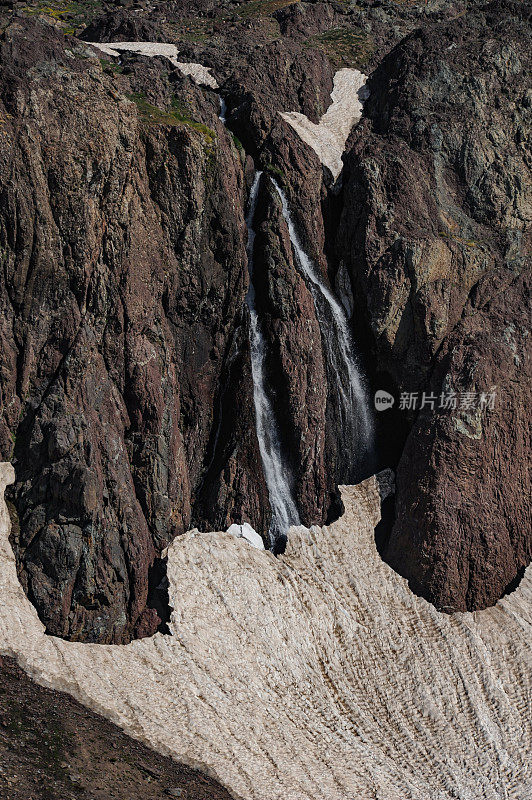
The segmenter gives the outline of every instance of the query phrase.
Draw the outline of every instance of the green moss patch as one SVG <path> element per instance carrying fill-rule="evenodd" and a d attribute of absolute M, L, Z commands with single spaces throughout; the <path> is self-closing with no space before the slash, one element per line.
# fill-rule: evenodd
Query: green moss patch
<path fill-rule="evenodd" d="M 88 25 L 102 10 L 101 0 L 52 0 L 50 3 L 45 0 L 38 0 L 35 4 L 29 5 L 22 9 L 23 13 L 27 15 L 36 15 L 43 14 L 52 18 L 57 21 L 65 22 L 64 31 L 67 34 L 74 34 L 78 32 Z"/>
<path fill-rule="evenodd" d="M 231 133 L 232 138 L 234 143 L 236 147 L 240 153 L 245 153 L 244 148 L 242 143 L 238 137 L 235 134 Z"/>
<path fill-rule="evenodd" d="M 335 67 L 355 67 L 362 70 L 366 65 L 375 47 L 370 37 L 347 28 L 334 28 L 311 37 L 305 41 L 305 47 L 310 47 L 322 50 Z"/>
<path fill-rule="evenodd" d="M 284 184 L 286 176 L 284 172 L 278 167 L 271 163 L 265 166 L 265 170 L 282 181 Z"/>
<path fill-rule="evenodd" d="M 135 92 L 127 95 L 128 99 L 132 101 L 136 104 L 142 122 L 148 125 L 180 126 L 185 125 L 197 131 L 202 134 L 207 144 L 212 144 L 216 138 L 215 132 L 207 126 L 191 118 L 188 114 L 184 105 L 174 98 L 171 105 L 168 110 L 163 110 L 149 103 L 143 92 Z"/>
<path fill-rule="evenodd" d="M 103 70 L 107 72 L 115 73 L 115 74 L 123 72 L 124 68 L 122 65 L 118 64 L 116 60 L 99 59 L 101 65 Z"/>

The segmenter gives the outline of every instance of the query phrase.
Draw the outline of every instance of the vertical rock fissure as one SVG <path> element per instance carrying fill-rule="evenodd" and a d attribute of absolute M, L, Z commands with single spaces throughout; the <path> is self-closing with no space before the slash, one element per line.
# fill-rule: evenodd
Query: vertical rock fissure
<path fill-rule="evenodd" d="M 365 380 L 358 362 L 344 309 L 327 286 L 303 248 L 292 219 L 285 194 L 275 180 L 271 179 L 282 203 L 282 212 L 287 225 L 296 263 L 313 297 L 323 342 L 329 382 L 329 391 L 335 391 L 341 427 L 338 445 L 347 453 L 348 473 L 341 478 L 347 482 L 360 478 L 361 470 L 372 460 L 374 449 L 374 427 Z"/>
<path fill-rule="evenodd" d="M 290 525 L 300 524 L 299 514 L 293 494 L 293 477 L 283 456 L 279 428 L 273 407 L 267 393 L 265 364 L 266 354 L 266 345 L 257 314 L 255 290 L 253 279 L 253 254 L 255 238 L 255 231 L 253 225 L 262 172 L 256 172 L 250 192 L 248 211 L 246 218 L 248 236 L 247 251 L 250 282 L 246 300 L 250 317 L 250 343 L 252 374 L 257 436 L 270 501 L 272 516 L 269 533 L 272 547 L 280 537 L 286 536 Z"/>

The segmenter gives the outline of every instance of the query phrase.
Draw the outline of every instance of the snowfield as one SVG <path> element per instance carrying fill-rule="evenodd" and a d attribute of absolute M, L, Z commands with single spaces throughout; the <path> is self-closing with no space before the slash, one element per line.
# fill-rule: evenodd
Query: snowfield
<path fill-rule="evenodd" d="M 532 796 L 530 765 L 531 715 L 531 622 L 532 568 L 528 569 L 518 589 L 489 610 L 445 616 L 409 591 L 407 583 L 380 560 L 374 545 L 374 527 L 381 511 L 377 480 L 372 477 L 358 486 L 341 488 L 346 514 L 327 528 L 291 528 L 286 554 L 278 558 L 228 533 L 201 534 L 194 530 L 174 541 L 167 552 L 173 636 L 160 635 L 123 646 L 70 643 L 47 635 L 17 578 L 5 503 L 0 500 L 0 653 L 12 656 L 41 685 L 63 690 L 161 752 L 210 773 L 238 797 L 253 800 L 497 800 L 523 800 Z M 0 491 L 14 479 L 12 466 L 0 464 Z"/>

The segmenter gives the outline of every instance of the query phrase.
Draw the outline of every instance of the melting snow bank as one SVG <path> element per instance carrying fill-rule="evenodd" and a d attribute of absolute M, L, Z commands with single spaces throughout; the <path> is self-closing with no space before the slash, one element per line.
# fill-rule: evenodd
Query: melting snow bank
<path fill-rule="evenodd" d="M 260 550 L 264 550 L 264 543 L 262 537 L 247 523 L 241 524 L 233 524 L 228 528 L 227 533 L 238 538 L 244 539 L 254 547 Z"/>
<path fill-rule="evenodd" d="M 205 85 L 215 89 L 219 88 L 216 79 L 210 73 L 210 69 L 198 63 L 188 63 L 177 61 L 178 52 L 176 45 L 169 43 L 135 42 L 118 42 L 106 43 L 84 42 L 112 57 L 119 57 L 121 53 L 127 51 L 150 57 L 159 56 L 165 57 L 178 69 L 184 74 L 192 77 L 197 83 Z"/>
<path fill-rule="evenodd" d="M 284 112 L 280 115 L 295 129 L 298 134 L 316 153 L 322 164 L 327 166 L 336 181 L 343 167 L 342 157 L 347 139 L 354 124 L 360 120 L 362 113 L 362 102 L 366 95 L 365 85 L 367 76 L 355 69 L 346 68 L 335 72 L 332 95 L 332 102 L 318 124 L 313 123 L 307 116 L 297 112 Z"/>
<path fill-rule="evenodd" d="M 379 495 L 375 477 L 356 487 L 342 487 L 345 515 L 327 528 L 292 528 L 285 556 L 278 558 L 226 533 L 203 534 L 193 531 L 175 540 L 168 552 L 173 637 L 159 635 L 124 646 L 85 645 L 48 637 L 17 579 L 5 503 L 0 501 L 0 653 L 14 656 L 27 673 L 43 685 L 64 690 L 158 750 L 210 773 L 239 797 L 256 800 L 451 800 L 523 800 L 531 795 L 530 771 L 531 713 L 531 619 L 532 571 L 529 567 L 518 589 L 491 609 L 473 614 L 442 615 L 409 591 L 405 581 L 380 560 L 375 550 L 373 530 L 379 516 Z M 0 465 L 0 489 L 14 478 L 10 464 Z"/>

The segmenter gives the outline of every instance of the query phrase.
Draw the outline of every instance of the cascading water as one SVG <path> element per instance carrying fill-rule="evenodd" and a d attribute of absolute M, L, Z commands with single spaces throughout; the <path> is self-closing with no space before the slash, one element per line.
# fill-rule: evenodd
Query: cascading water
<path fill-rule="evenodd" d="M 262 172 L 256 171 L 252 185 L 246 219 L 248 239 L 246 248 L 250 280 L 248 293 L 246 299 L 250 317 L 250 341 L 252 374 L 257 436 L 270 503 L 272 516 L 269 532 L 271 546 L 281 537 L 286 535 L 290 526 L 300 524 L 298 509 L 292 493 L 293 480 L 288 466 L 283 458 L 278 425 L 272 405 L 266 391 L 265 361 L 266 357 L 266 346 L 259 322 L 256 306 L 253 279 L 253 256 L 255 233 L 253 225 Z M 227 106 L 224 98 L 219 94 L 220 111 L 219 120 L 226 125 Z M 215 442 L 216 447 L 218 436 L 217 431 Z"/>
<path fill-rule="evenodd" d="M 373 450 L 373 424 L 365 387 L 355 357 L 347 320 L 341 306 L 325 284 L 303 249 L 291 218 L 286 197 L 276 182 L 272 180 L 281 200 L 283 212 L 298 265 L 312 293 L 322 334 L 327 361 L 330 386 L 336 387 L 337 401 L 342 429 L 342 444 L 353 447 L 355 452 L 349 454 L 349 461 L 360 465 Z M 248 235 L 247 252 L 250 283 L 246 300 L 250 317 L 250 339 L 253 388 L 257 436 L 272 513 L 270 536 L 272 545 L 281 536 L 286 535 L 290 526 L 301 524 L 293 490 L 293 478 L 288 464 L 283 455 L 279 430 L 274 410 L 266 389 L 266 345 L 257 314 L 255 290 L 253 280 L 255 230 L 254 219 L 262 172 L 256 172 L 250 193 L 246 222 Z M 226 103 L 220 95 L 220 121 L 226 123 Z"/>
<path fill-rule="evenodd" d="M 223 97 L 219 94 L 220 111 L 219 118 L 221 122 L 225 125 L 227 116 L 227 107 L 226 102 Z"/>
<path fill-rule="evenodd" d="M 347 319 L 344 310 L 325 283 L 312 262 L 304 251 L 291 217 L 286 196 L 273 177 L 272 182 L 281 199 L 283 215 L 288 227 L 289 235 L 298 266 L 304 277 L 313 297 L 323 339 L 330 385 L 336 389 L 342 429 L 342 444 L 353 449 L 347 456 L 353 468 L 358 468 L 372 457 L 374 441 L 374 431 L 367 391 L 357 363 Z M 352 480 L 354 475 L 345 475 L 344 480 Z"/>
<path fill-rule="evenodd" d="M 246 300 L 250 316 L 250 336 L 252 373 L 257 435 L 271 507 L 272 517 L 270 528 L 270 536 L 272 544 L 282 535 L 286 535 L 290 526 L 300 524 L 299 514 L 292 493 L 292 475 L 283 457 L 278 427 L 273 408 L 266 391 L 265 361 L 266 355 L 266 346 L 259 322 L 256 306 L 256 299 L 253 281 L 253 256 L 255 233 L 253 225 L 262 172 L 256 172 L 250 193 L 249 205 L 246 220 L 248 235 L 247 252 L 250 283 Z"/>

